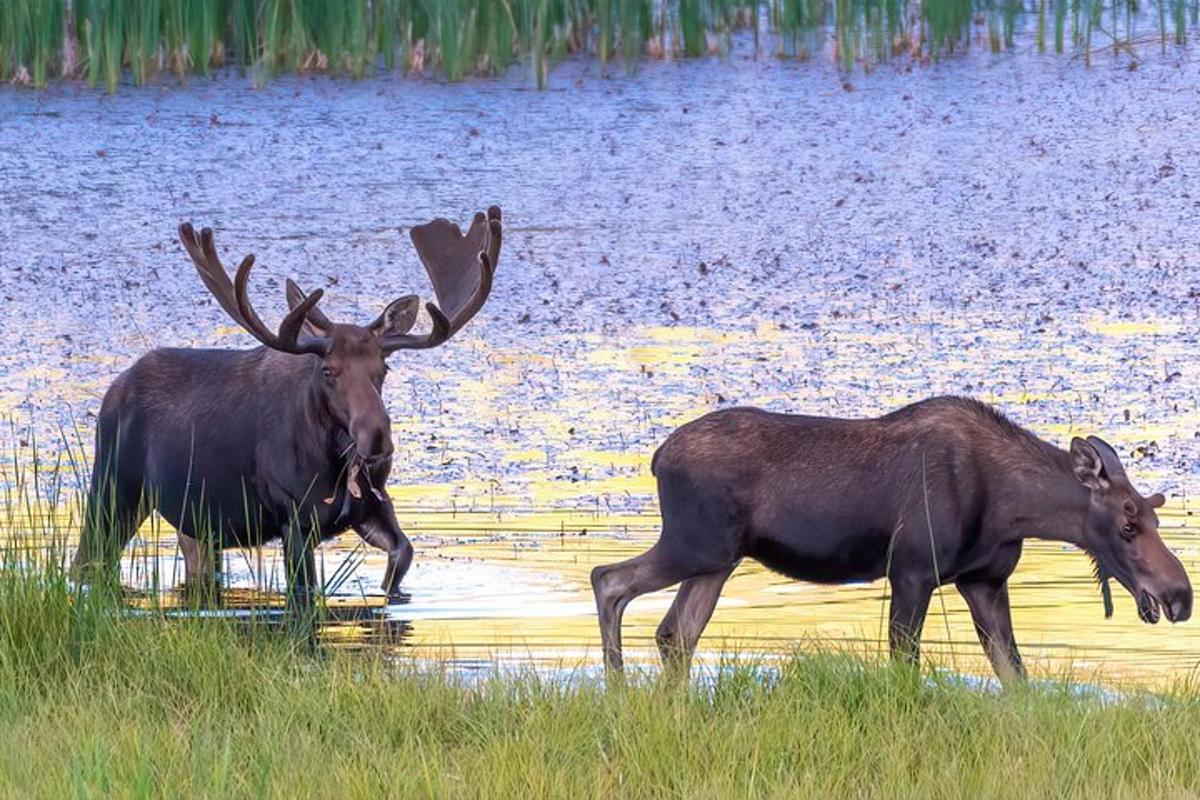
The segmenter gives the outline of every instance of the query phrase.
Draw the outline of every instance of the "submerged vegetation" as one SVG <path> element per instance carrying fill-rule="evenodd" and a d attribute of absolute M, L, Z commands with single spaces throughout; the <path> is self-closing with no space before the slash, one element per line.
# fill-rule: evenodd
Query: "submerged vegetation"
<path fill-rule="evenodd" d="M 502 73 L 517 61 L 527 61 L 540 86 L 546 82 L 550 63 L 568 53 L 593 53 L 603 64 L 615 59 L 631 70 L 642 57 L 694 56 L 728 51 L 734 30 L 752 31 L 756 51 L 799 59 L 830 51 L 841 66 L 885 61 L 894 56 L 937 57 L 963 49 L 982 38 L 994 52 L 1016 48 L 1018 19 L 1034 18 L 1036 50 L 1081 53 L 1088 62 L 1096 48 L 1133 52 L 1135 44 L 1183 45 L 1200 17 L 1200 0 L 1076 0 L 610 0 L 14 0 L 0 4 L 0 80 L 43 88 L 52 79 L 82 79 L 113 91 L 127 72 L 138 86 L 166 75 L 202 74 L 233 65 L 251 70 L 257 81 L 281 71 L 338 73 L 359 77 L 379 70 L 417 73 L 438 70 L 452 81 L 470 74 Z"/>

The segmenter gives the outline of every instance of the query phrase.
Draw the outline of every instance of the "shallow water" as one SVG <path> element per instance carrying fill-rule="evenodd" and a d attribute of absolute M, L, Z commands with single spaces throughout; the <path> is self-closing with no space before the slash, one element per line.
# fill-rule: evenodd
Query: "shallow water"
<path fill-rule="evenodd" d="M 588 572 L 593 566 L 636 555 L 654 540 L 657 518 L 558 513 L 531 515 L 412 513 L 406 515 L 419 555 L 404 585 L 412 598 L 389 606 L 378 590 L 386 559 L 346 537 L 323 547 L 320 567 L 328 579 L 345 564 L 354 564 L 353 577 L 339 585 L 331 601 L 324 641 L 337 646 L 398 646 L 398 653 L 448 660 L 468 669 L 490 664 L 527 664 L 559 671 L 595 667 L 600 657 Z M 1116 615 L 1106 621 L 1087 557 L 1070 548 L 1037 541 L 1029 545 L 1011 585 L 1014 622 L 1023 653 L 1035 674 L 1050 678 L 1068 674 L 1078 680 L 1160 684 L 1190 674 L 1200 666 L 1200 628 L 1189 624 L 1148 626 L 1138 621 L 1133 600 L 1116 587 Z M 713 663 L 732 654 L 751 659 L 774 658 L 818 646 L 878 657 L 886 653 L 885 617 L 888 586 L 884 581 L 835 587 L 796 583 L 746 561 L 731 578 L 697 655 L 701 662 Z M 924 635 L 925 652 L 939 665 L 966 673 L 988 673 L 966 606 L 950 586 L 932 604 Z M 224 615 L 262 620 L 263 607 L 281 602 L 283 586 L 279 551 L 267 547 L 261 560 L 236 552 L 225 557 L 226 585 L 244 590 L 227 592 Z M 172 585 L 182 576 L 182 563 L 172 536 L 137 540 L 126 563 L 125 581 L 129 586 Z M 670 590 L 641 597 L 626 611 L 625 644 L 635 664 L 655 665 L 654 630 L 673 598 Z M 1199 509 L 1174 507 L 1162 514 L 1164 537 L 1194 575 L 1198 550 L 1195 539 Z M 179 600 L 168 592 L 167 606 Z"/>
<path fill-rule="evenodd" d="M 257 91 L 233 77 L 106 96 L 62 86 L 39 94 L 0 89 L 0 354 L 0 407 L 17 425 L 0 433 L 7 453 L 27 443 L 84 460 L 103 388 L 139 354 L 155 344 L 248 346 L 207 298 L 173 235 L 180 219 L 211 226 L 229 262 L 251 249 L 260 256 L 254 289 L 261 310 L 283 309 L 282 278 L 326 288 L 330 315 L 369 319 L 393 296 L 429 288 L 402 229 L 440 214 L 461 220 L 492 201 L 505 207 L 506 241 L 494 294 L 480 317 L 446 348 L 397 356 L 386 390 L 398 455 L 390 489 L 418 548 L 406 603 L 380 613 L 412 624 L 397 630 L 416 653 L 450 653 L 473 664 L 498 659 L 596 663 L 599 653 L 586 576 L 589 567 L 643 550 L 657 533 L 649 454 L 677 423 L 732 403 L 846 416 L 875 415 L 934 393 L 969 393 L 997 404 L 1019 423 L 1062 445 L 1074 434 L 1099 433 L 1126 455 L 1136 483 L 1171 497 L 1166 538 L 1197 577 L 1192 500 L 1200 486 L 1200 279 L 1198 272 L 1200 69 L 1183 55 L 1146 59 L 1135 72 L 1105 59 L 1090 71 L 1060 60 L 978 54 L 935 66 L 843 78 L 827 67 L 766 59 L 649 64 L 636 77 L 602 78 L 592 64 L 564 64 L 545 93 L 518 79 L 462 83 L 285 78 Z M 1107 623 L 1084 556 L 1047 544 L 1029 548 L 1012 586 L 1017 632 L 1028 657 L 1048 672 L 1064 668 L 1156 682 L 1190 672 L 1200 658 L 1197 624 L 1141 626 L 1126 595 Z M 730 582 L 700 650 L 774 653 L 806 641 L 878 651 L 884 585 L 831 588 L 794 584 L 746 564 Z M 964 606 L 951 590 L 933 604 L 925 642 L 939 663 L 969 671 L 984 669 Z M 370 605 L 384 562 L 348 536 L 323 550 L 326 570 L 363 558 L 341 590 L 350 605 Z M 658 593 L 631 606 L 627 642 L 645 653 L 670 594 Z M 268 551 L 259 570 L 255 555 L 230 555 L 234 584 L 268 583 L 280 574 Z M 180 575 L 169 534 L 163 538 L 159 578 Z M 131 585 L 147 581 L 142 546 L 127 561 Z M 359 620 L 330 633 L 349 642 L 372 626 Z M 62 468 L 68 491 L 86 469 Z"/>

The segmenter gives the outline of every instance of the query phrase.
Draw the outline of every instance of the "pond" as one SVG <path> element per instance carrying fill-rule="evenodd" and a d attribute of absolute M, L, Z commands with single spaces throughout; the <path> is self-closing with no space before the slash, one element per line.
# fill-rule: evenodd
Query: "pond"
<path fill-rule="evenodd" d="M 155 346 L 250 346 L 203 290 L 173 233 L 182 219 L 213 227 L 223 255 L 258 254 L 253 293 L 265 314 L 283 310 L 283 279 L 325 289 L 330 316 L 369 320 L 394 296 L 430 291 L 406 230 L 436 215 L 463 221 L 490 202 L 504 207 L 506 239 L 494 292 L 482 313 L 445 348 L 399 354 L 385 390 L 397 450 L 390 491 L 418 550 L 404 604 L 382 608 L 383 555 L 359 548 L 352 533 L 321 549 L 323 566 L 355 621 L 329 629 L 328 638 L 349 643 L 387 627 L 403 651 L 485 665 L 502 662 L 595 666 L 600 655 L 587 571 L 645 549 L 658 533 L 649 455 L 673 427 L 710 409 L 742 404 L 813 414 L 871 417 L 925 396 L 964 392 L 996 404 L 1018 423 L 1063 446 L 1072 435 L 1095 433 L 1115 444 L 1143 492 L 1165 491 L 1164 536 L 1196 580 L 1200 443 L 1200 291 L 1199 254 L 1200 94 L 1196 63 L 1149 56 L 1137 70 L 977 53 L 943 64 L 845 77 L 829 67 L 734 54 L 731 59 L 647 64 L 636 76 L 605 78 L 591 62 L 567 62 L 540 93 L 519 78 L 465 82 L 283 78 L 257 90 L 235 75 L 103 96 L 63 84 L 37 94 L 0 88 L 0 376 L 0 411 L 13 420 L 0 436 L 9 488 L 36 444 L 45 474 L 61 464 L 64 505 L 79 484 L 104 387 L 139 354 Z M 1012 583 L 1017 636 L 1036 671 L 1155 683 L 1191 673 L 1200 657 L 1200 626 L 1142 626 L 1126 593 L 1107 622 L 1085 556 L 1049 543 L 1030 546 Z M 793 583 L 746 563 L 733 576 L 700 649 L 710 662 L 724 651 L 766 657 L 818 644 L 879 653 L 886 585 L 823 587 Z M 963 603 L 951 589 L 933 600 L 925 647 L 938 664 L 969 672 L 987 671 Z M 170 585 L 182 572 L 171 532 L 148 525 L 125 561 L 130 586 Z M 635 601 L 627 618 L 636 661 L 651 663 L 653 627 L 671 599 L 668 591 Z M 227 555 L 232 586 L 269 586 L 280 579 L 276 550 Z M 10 511 L 8 535 L 37 534 Z"/>

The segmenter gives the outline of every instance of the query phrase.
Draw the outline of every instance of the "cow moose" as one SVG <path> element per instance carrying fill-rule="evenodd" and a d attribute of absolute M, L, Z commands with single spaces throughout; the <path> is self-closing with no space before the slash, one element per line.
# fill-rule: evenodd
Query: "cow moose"
<path fill-rule="evenodd" d="M 97 423 L 94 467 L 73 574 L 80 579 L 115 567 L 122 550 L 151 511 L 156 510 L 178 530 L 185 563 L 185 587 L 215 586 L 220 548 L 256 546 L 283 538 L 290 608 L 312 607 L 316 544 L 352 527 L 367 543 L 389 554 L 382 590 L 396 598 L 414 550 L 398 524 L 385 488 L 393 452 L 389 417 L 381 395 L 389 356 L 399 350 L 431 348 L 445 343 L 479 311 L 490 293 L 501 246 L 501 211 L 494 206 L 476 215 L 465 236 L 456 224 L 440 218 L 411 229 L 410 237 L 433 285 L 438 303 L 426 303 L 432 329 L 426 334 L 412 334 L 421 303 L 415 294 L 396 299 L 369 325 L 333 323 L 317 306 L 323 290 L 307 294 L 289 279 L 285 287 L 290 310 L 274 333 L 264 324 L 248 298 L 247 287 L 255 256 L 247 255 L 232 280 L 219 260 L 211 230 L 181 224 L 178 235 L 206 287 L 227 315 L 263 345 L 252 350 L 159 348 L 145 355 L 114 380 L 103 400 Z"/>
<path fill-rule="evenodd" d="M 632 598 L 682 583 L 655 636 L 665 666 L 684 671 L 728 577 L 742 559 L 749 557 L 790 578 L 830 584 L 888 578 L 891 590 L 889 640 L 892 658 L 917 662 L 922 627 L 934 588 L 952 581 L 967 603 L 984 650 L 1002 681 L 1025 677 L 1013 631 L 1007 581 L 1017 565 L 1025 538 L 1039 538 L 1070 543 L 1091 556 L 1111 615 L 1108 578 L 1115 578 L 1135 599 L 1141 620 L 1156 624 L 1161 614 L 1178 623 L 1191 616 L 1192 588 L 1184 568 L 1159 537 L 1156 509 L 1165 501 L 1160 493 L 1144 498 L 1132 484 L 1112 447 L 1097 437 L 1073 438 L 1068 452 L 1038 438 L 987 405 L 962 397 L 940 397 L 919 402 L 875 419 L 841 419 L 779 414 L 751 408 L 720 409 L 682 426 L 668 437 L 651 459 L 663 517 L 660 539 L 646 552 L 627 561 L 595 568 L 591 574 L 607 672 L 619 673 L 623 665 L 620 628 L 623 611 Z"/>

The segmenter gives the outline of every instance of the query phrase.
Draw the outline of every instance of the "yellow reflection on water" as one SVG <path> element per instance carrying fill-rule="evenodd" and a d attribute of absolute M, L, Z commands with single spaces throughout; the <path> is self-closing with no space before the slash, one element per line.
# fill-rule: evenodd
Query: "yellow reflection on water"
<path fill-rule="evenodd" d="M 619 533 L 605 519 L 556 519 L 554 514 L 512 521 L 509 528 L 588 530 L 587 536 L 530 534 L 514 539 L 468 541 L 430 520 L 422 529 L 422 554 L 425 558 L 479 560 L 554 578 L 544 589 L 552 606 L 537 614 L 503 614 L 422 621 L 415 624 L 413 641 L 418 647 L 453 648 L 457 656 L 599 660 L 598 640 L 588 578 L 591 567 L 637 555 L 654 541 L 656 519 L 624 520 Z M 1116 614 L 1106 621 L 1087 557 L 1077 551 L 1051 543 L 1030 542 L 1010 585 L 1014 623 L 1025 658 L 1035 673 L 1057 675 L 1069 670 L 1079 677 L 1140 682 L 1153 685 L 1191 673 L 1200 661 L 1200 625 L 1141 624 L 1132 600 L 1122 592 L 1116 599 Z M 799 646 L 841 646 L 859 652 L 884 654 L 887 582 L 844 586 L 821 586 L 790 581 L 748 561 L 732 575 L 700 646 L 699 657 L 711 660 L 730 650 L 746 654 L 784 654 Z M 935 664 L 984 675 L 989 672 L 964 603 L 951 586 L 934 598 L 924 633 L 924 650 Z M 654 661 L 653 633 L 673 596 L 673 590 L 650 594 L 633 602 L 626 613 L 624 642 L 636 661 Z M 1164 515 L 1164 538 L 1181 555 L 1193 580 L 1198 576 L 1192 527 L 1182 527 L 1184 510 L 1177 506 Z"/>
<path fill-rule="evenodd" d="M 518 513 L 408 511 L 404 516 L 419 553 L 405 586 L 412 596 L 407 603 L 388 605 L 376 588 L 386 566 L 383 554 L 360 546 L 351 534 L 322 546 L 319 562 L 327 576 L 351 560 L 357 577 L 330 599 L 330 622 L 322 639 L 333 646 L 385 646 L 418 658 L 451 658 L 466 663 L 524 662 L 569 669 L 600 664 L 599 640 L 588 575 L 594 566 L 633 557 L 651 545 L 657 536 L 657 516 L 642 514 L 610 515 L 548 510 Z M 1195 672 L 1200 658 L 1200 625 L 1141 624 L 1132 600 L 1114 585 L 1116 614 L 1106 621 L 1087 557 L 1077 551 L 1053 543 L 1030 541 L 1010 585 L 1015 628 L 1025 658 L 1035 675 L 1160 686 Z M 794 582 L 746 560 L 729 581 L 696 656 L 709 663 L 731 654 L 767 659 L 814 647 L 835 648 L 878 657 L 886 656 L 886 581 L 834 587 Z M 968 673 L 990 675 L 964 602 L 950 586 L 932 600 L 922 645 L 928 663 Z M 278 608 L 281 602 L 282 570 L 278 548 L 267 547 L 250 575 L 242 553 L 225 554 L 229 581 L 271 590 L 232 589 L 225 595 L 225 607 Z M 183 577 L 173 535 L 164 531 L 137 540 L 126 559 L 126 584 L 167 585 Z M 634 664 L 657 664 L 652 635 L 673 597 L 674 588 L 640 597 L 626 611 L 623 642 Z M 1164 540 L 1180 555 L 1194 582 L 1197 578 L 1196 515 L 1200 511 L 1175 502 L 1162 512 Z M 167 606 L 179 601 L 168 594 Z"/>
<path fill-rule="evenodd" d="M 825 321 L 818 330 L 795 330 L 768 323 L 737 331 L 678 327 L 632 327 L 619 335 L 547 335 L 511 350 L 467 339 L 444 361 L 406 361 L 405 368 L 438 386 L 436 400 L 415 395 L 397 380 L 385 391 L 393 415 L 397 455 L 389 492 L 418 553 L 406 585 L 411 601 L 386 607 L 378 591 L 386 560 L 348 533 L 320 549 L 325 575 L 348 573 L 332 602 L 338 622 L 323 634 L 330 644 L 397 647 L 412 654 L 479 660 L 527 660 L 571 666 L 600 663 L 599 643 L 588 575 L 594 566 L 634 556 L 654 543 L 659 523 L 650 456 L 669 429 L 715 408 L 739 402 L 799 413 L 860 416 L 882 413 L 924 396 L 955 390 L 999 404 L 1014 420 L 1062 446 L 1071 436 L 1097 432 L 1127 454 L 1134 481 L 1147 491 L 1170 490 L 1161 532 L 1196 580 L 1197 576 L 1196 513 L 1186 481 L 1168 457 L 1200 429 L 1197 404 L 1155 405 L 1157 394 L 1112 395 L 1130 382 L 1124 348 L 1135 347 L 1148 364 L 1168 364 L 1179 374 L 1158 393 L 1200 383 L 1200 359 L 1181 359 L 1169 337 L 1178 323 L 1084 320 L 1079 325 L 1099 338 L 1030 347 L 1016 331 L 950 319 L 891 329 Z M 1116 616 L 1106 621 L 1087 557 L 1057 544 L 1030 542 L 1010 586 L 1017 638 L 1033 672 L 1157 684 L 1192 672 L 1200 659 L 1200 623 L 1143 625 L 1130 598 L 1115 586 Z M 723 652 L 775 656 L 803 646 L 841 647 L 884 655 L 887 583 L 832 587 L 795 583 L 746 561 L 732 576 L 700 647 L 699 658 L 713 661 Z M 932 603 L 924 634 L 925 653 L 937 665 L 988 675 L 965 604 L 949 586 Z M 278 606 L 283 571 L 276 547 L 261 554 L 226 553 L 227 605 Z M 158 520 L 150 521 L 124 560 L 126 583 L 135 587 L 173 586 L 183 575 L 173 534 Z M 625 644 L 635 662 L 654 663 L 653 632 L 673 596 L 666 590 L 633 601 L 626 614 Z M 75 524 L 0 514 L 0 528 L 36 538 Z M 11 374 L 48 391 L 53 369 Z M 0 387 L 0 409 L 23 402 L 29 395 Z M 107 379 L 98 378 L 75 394 L 99 395 Z M 934 335 L 959 347 L 931 346 Z M 237 593 L 258 586 L 263 597 Z"/>
<path fill-rule="evenodd" d="M 1180 328 L 1179 322 L 1173 320 L 1151 319 L 1127 320 L 1112 320 L 1103 318 L 1090 320 L 1086 326 L 1089 331 L 1109 336 L 1122 337 L 1141 334 L 1162 335 L 1168 335 L 1178 332 Z"/>

